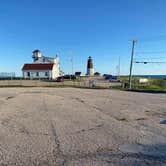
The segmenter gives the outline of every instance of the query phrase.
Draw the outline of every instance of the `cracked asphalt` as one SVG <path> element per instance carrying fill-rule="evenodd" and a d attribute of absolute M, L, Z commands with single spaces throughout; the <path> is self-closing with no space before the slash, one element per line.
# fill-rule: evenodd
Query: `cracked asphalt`
<path fill-rule="evenodd" d="M 85 89 L 63 88 L 0 88 L 0 165 L 4 166 L 23 165 L 28 166 L 39 165 L 61 166 L 66 165 L 77 166 L 124 165 L 128 166 L 133 165 L 166 165 L 166 94 L 155 94 L 139 93 L 110 90 L 95 90 Z"/>

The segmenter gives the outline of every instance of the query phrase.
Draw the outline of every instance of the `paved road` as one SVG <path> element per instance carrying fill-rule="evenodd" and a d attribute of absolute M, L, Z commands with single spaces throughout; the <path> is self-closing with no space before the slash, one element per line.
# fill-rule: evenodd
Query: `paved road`
<path fill-rule="evenodd" d="M 113 165 L 165 165 L 166 161 L 166 94 L 146 94 L 106 90 L 94 90 L 63 88 L 2 88 L 0 92 L 0 165 L 52 165 L 75 165 L 84 166 Z"/>

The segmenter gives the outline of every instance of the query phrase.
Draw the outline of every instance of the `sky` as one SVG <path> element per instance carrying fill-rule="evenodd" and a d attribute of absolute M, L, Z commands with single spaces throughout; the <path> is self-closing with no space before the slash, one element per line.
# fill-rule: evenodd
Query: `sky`
<path fill-rule="evenodd" d="M 74 71 L 80 71 L 85 74 L 86 72 L 87 60 L 89 56 L 92 56 L 94 63 L 95 71 L 102 73 L 116 74 L 119 57 L 121 62 L 120 65 L 121 74 L 125 75 L 129 74 L 129 70 L 131 51 L 131 39 L 137 39 L 138 41 L 135 47 L 134 59 L 138 61 L 159 61 L 166 62 L 166 12 L 165 8 L 166 4 L 166 0 L 0 0 L 0 72 L 15 72 L 19 76 L 22 74 L 21 70 L 24 63 L 32 63 L 32 51 L 36 49 L 41 50 L 44 56 L 55 57 L 56 53 L 60 56 L 61 69 L 66 73 L 71 73 L 72 67 L 70 59 L 73 55 L 74 67 Z M 166 64 L 134 64 L 133 69 L 133 74 L 166 74 Z"/>

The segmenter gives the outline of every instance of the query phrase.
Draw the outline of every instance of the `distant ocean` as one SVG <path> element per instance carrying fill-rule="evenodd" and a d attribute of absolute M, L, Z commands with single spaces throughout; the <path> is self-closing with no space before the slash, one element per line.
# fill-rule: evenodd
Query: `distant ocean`
<path fill-rule="evenodd" d="M 133 75 L 133 77 L 141 77 L 146 78 L 159 79 L 166 79 L 166 75 Z"/>

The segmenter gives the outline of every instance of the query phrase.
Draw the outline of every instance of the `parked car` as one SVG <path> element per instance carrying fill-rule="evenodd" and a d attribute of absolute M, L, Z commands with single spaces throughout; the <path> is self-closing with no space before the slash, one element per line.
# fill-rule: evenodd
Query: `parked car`
<path fill-rule="evenodd" d="M 120 80 L 116 79 L 110 79 L 109 82 L 120 82 Z"/>
<path fill-rule="evenodd" d="M 70 75 L 64 75 L 63 78 L 66 79 L 70 79 Z"/>
<path fill-rule="evenodd" d="M 75 72 L 75 76 L 78 77 L 82 76 L 81 75 L 81 72 Z"/>
<path fill-rule="evenodd" d="M 106 79 L 104 80 L 108 80 L 112 78 L 112 75 L 106 74 L 105 74 L 102 76 Z"/>
<path fill-rule="evenodd" d="M 112 76 L 109 80 L 109 82 L 120 82 L 120 81 L 117 76 Z"/>
<path fill-rule="evenodd" d="M 63 78 L 66 79 L 76 79 L 78 78 L 74 75 L 64 75 Z"/>
<path fill-rule="evenodd" d="M 57 82 L 64 82 L 64 78 L 62 77 L 58 77 L 56 81 Z"/>
<path fill-rule="evenodd" d="M 77 79 L 77 76 L 73 75 L 71 75 L 71 79 Z"/>

